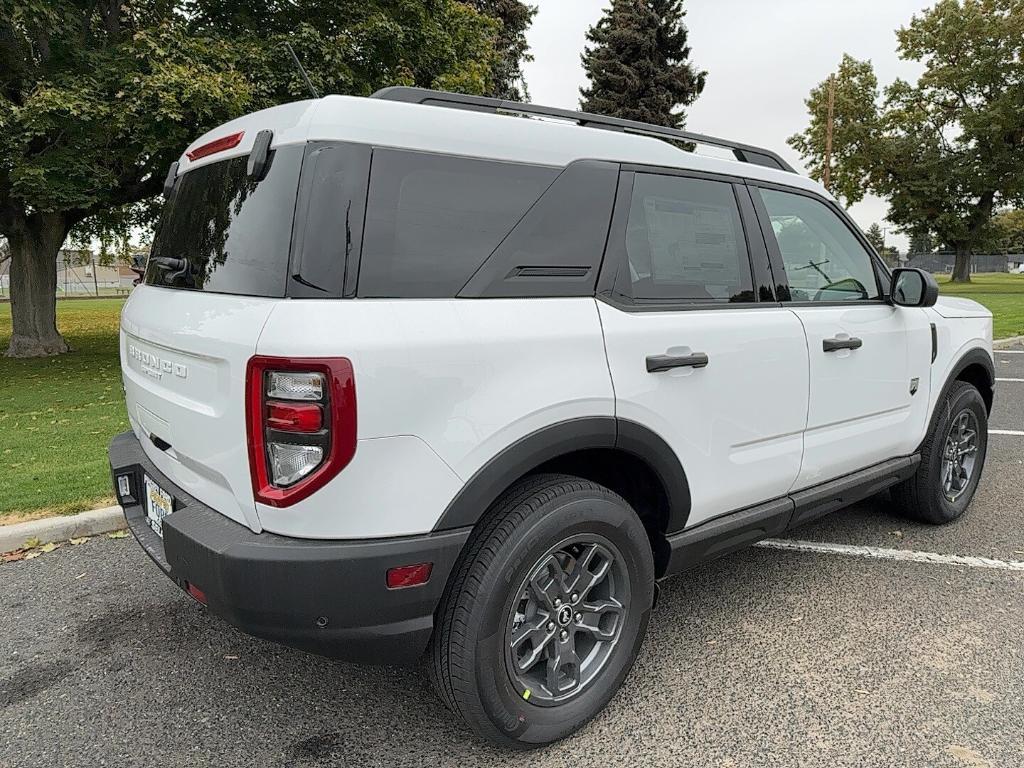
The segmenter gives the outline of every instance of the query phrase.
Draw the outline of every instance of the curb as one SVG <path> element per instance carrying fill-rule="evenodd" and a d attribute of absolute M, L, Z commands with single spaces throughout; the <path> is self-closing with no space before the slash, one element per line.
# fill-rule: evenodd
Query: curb
<path fill-rule="evenodd" d="M 1021 344 L 1024 344 L 1024 335 L 993 341 L 993 349 L 997 350 L 1007 348 Z"/>
<path fill-rule="evenodd" d="M 101 534 L 121 529 L 126 526 L 122 508 L 117 505 L 84 512 L 73 515 L 53 517 L 9 525 L 0 526 L 0 552 L 13 551 L 24 547 L 26 541 L 36 537 L 41 543 L 60 542 L 72 538 Z"/>

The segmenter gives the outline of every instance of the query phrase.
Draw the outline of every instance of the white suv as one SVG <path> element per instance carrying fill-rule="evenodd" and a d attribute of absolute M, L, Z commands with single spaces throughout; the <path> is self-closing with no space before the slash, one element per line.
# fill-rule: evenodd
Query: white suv
<path fill-rule="evenodd" d="M 408 88 L 393 88 L 369 98 L 334 96 L 282 106 L 237 119 L 198 139 L 168 174 L 166 203 L 145 276 L 121 313 L 121 359 L 131 427 L 109 447 L 114 484 L 134 534 L 161 569 L 210 610 L 246 632 L 310 651 L 365 662 L 415 661 L 426 653 L 439 697 L 484 737 L 521 748 L 551 742 L 575 731 L 602 709 L 625 679 L 643 640 L 660 579 L 791 528 L 889 487 L 907 515 L 938 524 L 963 514 L 982 475 L 993 390 L 991 314 L 973 301 L 938 298 L 933 277 L 917 270 L 887 271 L 851 220 L 826 192 L 765 149 L 600 116 Z M 718 159 L 687 152 L 686 142 L 724 147 L 735 159 Z"/>

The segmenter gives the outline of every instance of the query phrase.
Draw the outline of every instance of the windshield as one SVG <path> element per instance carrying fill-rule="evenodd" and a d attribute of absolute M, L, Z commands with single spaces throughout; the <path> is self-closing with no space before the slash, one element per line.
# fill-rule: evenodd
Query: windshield
<path fill-rule="evenodd" d="M 247 175 L 247 156 L 237 157 L 203 166 L 182 175 L 163 211 L 145 275 L 146 284 L 181 289 L 269 297 L 284 297 L 293 214 L 303 151 L 303 146 L 286 146 L 272 152 L 266 176 L 257 183 Z"/>

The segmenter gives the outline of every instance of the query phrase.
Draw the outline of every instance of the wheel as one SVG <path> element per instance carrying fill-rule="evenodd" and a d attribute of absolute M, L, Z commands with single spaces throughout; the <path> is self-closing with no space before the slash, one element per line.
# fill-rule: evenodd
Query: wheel
<path fill-rule="evenodd" d="M 906 516 L 933 524 L 948 523 L 960 517 L 970 505 L 981 477 L 987 450 L 988 423 L 986 406 L 978 390 L 970 384 L 958 381 L 953 384 L 940 407 L 939 417 L 921 448 L 921 462 L 914 476 L 891 489 L 893 498 Z"/>
<path fill-rule="evenodd" d="M 444 703 L 487 740 L 521 749 L 536 747 L 564 738 L 582 727 L 608 703 L 630 670 L 645 634 L 654 595 L 654 565 L 649 539 L 637 515 L 625 500 L 598 484 L 565 475 L 537 475 L 517 484 L 495 503 L 464 552 L 443 597 L 432 644 L 429 671 L 433 685 Z"/>

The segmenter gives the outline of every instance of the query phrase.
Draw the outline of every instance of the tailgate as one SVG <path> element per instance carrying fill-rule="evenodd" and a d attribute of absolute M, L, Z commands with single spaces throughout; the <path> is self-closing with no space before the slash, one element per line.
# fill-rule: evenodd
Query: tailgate
<path fill-rule="evenodd" d="M 272 299 L 166 289 L 141 285 L 132 292 L 121 316 L 120 351 L 127 407 L 131 425 L 151 462 L 173 482 L 205 504 L 258 532 L 261 528 L 255 511 L 247 450 L 244 385 L 247 361 L 254 354 L 260 333 L 276 301 Z"/>

